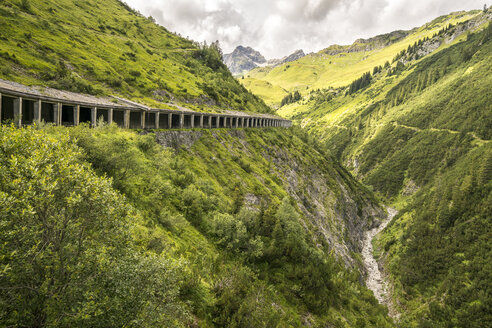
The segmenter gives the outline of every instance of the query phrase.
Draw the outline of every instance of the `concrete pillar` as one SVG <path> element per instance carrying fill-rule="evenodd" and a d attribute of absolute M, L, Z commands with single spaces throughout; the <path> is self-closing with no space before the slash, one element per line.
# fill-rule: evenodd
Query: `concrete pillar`
<path fill-rule="evenodd" d="M 14 100 L 13 106 L 14 112 L 14 120 L 16 126 L 21 127 L 22 123 L 22 97 L 20 97 L 15 99 Z"/>
<path fill-rule="evenodd" d="M 80 124 L 80 105 L 76 105 L 75 107 L 74 105 L 74 125 L 76 126 Z"/>
<path fill-rule="evenodd" d="M 124 113 L 124 128 L 129 129 L 130 125 L 130 110 L 125 110 Z"/>
<path fill-rule="evenodd" d="M 223 122 L 224 126 L 222 127 L 227 127 L 227 117 L 224 117 L 224 124 Z"/>
<path fill-rule="evenodd" d="M 212 128 L 212 116 L 208 116 L 208 128 Z"/>
<path fill-rule="evenodd" d="M 58 103 L 53 103 L 52 106 L 54 122 L 52 122 L 56 125 L 59 125 L 59 111 L 60 104 Z"/>
<path fill-rule="evenodd" d="M 156 112 L 155 117 L 155 129 L 160 129 L 160 112 Z"/>
<path fill-rule="evenodd" d="M 173 115 L 172 113 L 168 113 L 168 128 L 171 129 L 172 129 L 172 115 Z"/>
<path fill-rule="evenodd" d="M 34 102 L 34 117 L 33 122 L 37 124 L 39 124 L 41 120 L 41 100 L 39 100 Z"/>
<path fill-rule="evenodd" d="M 236 118 L 236 126 L 234 127 L 238 128 L 239 126 L 239 119 L 241 118 L 237 117 Z"/>
<path fill-rule="evenodd" d="M 109 108 L 108 111 L 108 125 L 111 125 L 113 121 L 113 108 Z"/>
<path fill-rule="evenodd" d="M 146 114 L 145 116 L 146 112 L 144 111 L 142 111 L 141 114 L 141 129 L 145 129 L 145 118 Z"/>
<path fill-rule="evenodd" d="M 91 127 L 95 127 L 97 123 L 97 107 L 93 107 L 92 109 L 91 107 Z"/>
<path fill-rule="evenodd" d="M 203 128 L 204 126 L 204 115 L 201 115 L 200 118 L 200 128 Z"/>
<path fill-rule="evenodd" d="M 194 121 L 195 115 L 191 115 L 191 127 L 193 130 L 194 126 Z"/>
<path fill-rule="evenodd" d="M 184 114 L 180 114 L 180 129 L 183 129 L 184 125 Z"/>

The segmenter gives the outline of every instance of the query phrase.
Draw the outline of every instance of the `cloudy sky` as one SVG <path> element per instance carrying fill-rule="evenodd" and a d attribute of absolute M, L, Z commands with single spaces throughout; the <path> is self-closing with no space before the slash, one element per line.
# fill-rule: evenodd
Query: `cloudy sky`
<path fill-rule="evenodd" d="M 224 53 L 230 52 L 238 45 L 250 46 L 259 51 L 268 59 L 284 57 L 297 49 L 303 49 L 306 53 L 320 50 L 332 44 L 350 44 L 357 38 L 365 38 L 399 29 L 409 29 L 423 24 L 439 16 L 453 11 L 477 9 L 483 8 L 484 0 L 125 0 L 128 4 L 147 16 L 152 15 L 158 23 L 173 31 L 197 41 L 212 41 L 219 40 Z"/>

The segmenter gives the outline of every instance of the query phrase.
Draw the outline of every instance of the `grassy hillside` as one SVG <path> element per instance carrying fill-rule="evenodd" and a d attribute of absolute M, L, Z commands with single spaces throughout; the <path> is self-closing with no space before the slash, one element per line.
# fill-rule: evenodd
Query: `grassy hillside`
<path fill-rule="evenodd" d="M 220 50 L 216 45 L 203 46 L 172 33 L 155 23 L 153 19 L 144 17 L 118 0 L 95 1 L 91 0 L 80 1 L 64 0 L 55 2 L 42 0 L 7 0 L 0 3 L 0 78 L 30 85 L 42 85 L 79 92 L 100 95 L 118 95 L 159 108 L 170 107 L 164 104 L 171 101 L 184 103 L 196 110 L 214 110 L 229 109 L 265 112 L 269 111 L 262 101 L 245 90 L 232 76 L 222 62 Z"/>
<path fill-rule="evenodd" d="M 16 129 L 2 125 L 0 129 L 1 163 L 3 169 L 0 175 L 0 223 L 4 244 L 1 250 L 0 296 L 2 325 L 41 326 L 127 326 L 272 327 L 330 326 L 339 327 L 392 327 L 386 311 L 360 283 L 357 269 L 344 263 L 343 248 L 350 247 L 349 225 L 364 230 L 381 211 L 369 193 L 305 134 L 295 129 L 288 130 L 270 129 L 261 130 L 164 132 L 142 135 L 112 127 L 85 128 Z M 325 213 L 321 221 L 314 220 L 310 212 L 320 209 Z M 339 233 L 341 237 L 336 243 L 327 238 Z M 357 261 L 357 249 L 348 254 Z"/>
<path fill-rule="evenodd" d="M 338 158 L 360 179 L 384 199 L 394 204 L 401 212 L 378 239 L 379 252 L 393 283 L 393 299 L 402 314 L 400 325 L 406 327 L 482 327 L 484 322 L 490 322 L 491 306 L 487 283 L 491 274 L 490 265 L 492 254 L 489 244 L 490 230 L 491 169 L 492 83 L 490 72 L 492 68 L 492 24 L 488 23 L 462 40 L 424 58 L 414 59 L 419 48 L 406 51 L 395 65 L 371 74 L 368 84 L 358 87 L 352 92 L 347 88 L 331 89 L 313 93 L 299 102 L 283 107 L 280 111 L 308 129 L 331 149 L 333 155 Z M 443 33 L 444 37 L 455 32 L 459 25 Z M 490 11 L 479 15 L 490 18 Z"/>
<path fill-rule="evenodd" d="M 384 66 L 387 61 L 391 63 L 395 56 L 399 53 L 420 40 L 432 36 L 450 24 L 456 25 L 479 15 L 480 11 L 460 12 L 441 17 L 421 27 L 408 32 L 395 32 L 366 40 L 359 40 L 349 46 L 332 46 L 313 54 L 308 55 L 296 61 L 273 68 L 258 68 L 248 73 L 244 80 L 240 80 L 247 88 L 264 99 L 268 104 L 278 106 L 287 92 L 299 91 L 305 94 L 318 89 L 345 87 L 364 73 L 372 70 L 377 66 Z M 268 93 L 272 89 L 285 89 L 285 93 L 280 92 Z M 439 47 L 444 48 L 448 46 L 447 42 Z"/>

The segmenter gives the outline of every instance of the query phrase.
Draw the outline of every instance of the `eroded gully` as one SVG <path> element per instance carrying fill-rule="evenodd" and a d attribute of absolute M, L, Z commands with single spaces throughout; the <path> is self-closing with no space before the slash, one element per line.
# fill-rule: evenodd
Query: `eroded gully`
<path fill-rule="evenodd" d="M 362 257 L 364 265 L 367 271 L 366 285 L 374 294 L 379 303 L 382 304 L 387 305 L 390 310 L 390 315 L 397 316 L 391 303 L 388 294 L 388 284 L 382 275 L 377 262 L 373 255 L 372 239 L 385 228 L 397 213 L 397 210 L 392 208 L 387 208 L 388 214 L 387 218 L 377 227 L 370 230 L 365 233 L 365 237 L 363 242 Z"/>

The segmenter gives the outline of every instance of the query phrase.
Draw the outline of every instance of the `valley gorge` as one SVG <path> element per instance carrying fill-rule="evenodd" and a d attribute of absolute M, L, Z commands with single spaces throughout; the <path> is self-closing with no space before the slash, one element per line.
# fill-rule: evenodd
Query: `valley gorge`
<path fill-rule="evenodd" d="M 304 42 L 293 42 L 303 21 L 311 19 L 302 35 L 308 40 L 323 10 L 305 11 L 318 3 L 300 6 L 298 0 L 262 8 L 291 18 L 276 35 L 274 20 L 261 40 L 260 27 L 244 31 L 248 9 L 237 3 L 198 1 L 188 8 L 185 2 L 158 3 L 160 9 L 152 12 L 133 1 L 7 0 L 0 2 L 0 276 L 0 327 L 262 327 L 363 328 L 488 327 L 492 321 L 491 277 L 492 189 L 492 9 L 448 12 L 414 28 L 361 38 L 358 34 L 351 45 L 333 44 L 329 23 L 319 51 L 306 50 Z M 203 33 L 220 33 L 220 41 L 204 42 L 181 36 L 182 29 L 195 20 Z M 273 44 L 290 54 L 267 61 L 265 44 Z M 178 25 L 163 26 L 172 13 L 184 16 Z M 221 47 L 224 41 L 232 52 L 225 55 Z"/>

